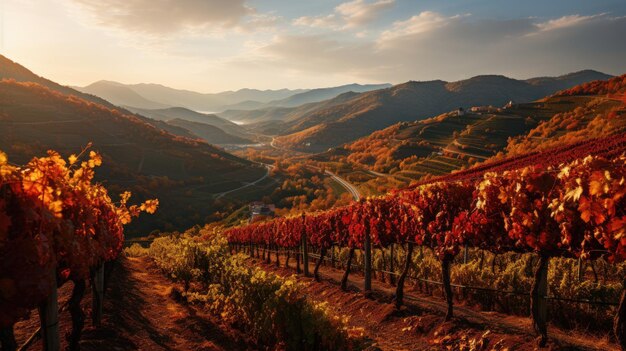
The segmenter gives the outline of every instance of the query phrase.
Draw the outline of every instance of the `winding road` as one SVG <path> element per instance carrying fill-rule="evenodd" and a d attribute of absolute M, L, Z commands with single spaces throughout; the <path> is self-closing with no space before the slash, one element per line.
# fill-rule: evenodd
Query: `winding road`
<path fill-rule="evenodd" d="M 246 184 L 240 187 L 233 189 L 220 193 L 214 194 L 216 200 L 228 194 L 248 187 L 253 186 L 266 179 L 269 175 L 271 170 L 275 166 L 267 164 L 262 165 L 266 168 L 266 172 L 263 176 L 256 180 L 252 182 Z"/>
<path fill-rule="evenodd" d="M 327 170 L 324 173 L 335 181 L 348 191 L 352 196 L 355 201 L 357 201 L 361 198 L 361 194 L 357 187 L 352 184 L 346 180 L 340 177 L 334 173 Z M 293 154 L 297 154 L 308 155 L 308 154 L 297 151 L 285 149 L 276 146 L 275 141 L 275 137 L 273 137 L 269 145 L 276 150 L 285 151 Z M 317 171 L 321 171 L 321 169 L 317 167 L 311 166 L 313 168 L 317 170 Z"/>
<path fill-rule="evenodd" d="M 354 185 L 350 183 L 346 180 L 342 178 L 330 171 L 326 170 L 325 174 L 329 176 L 343 187 L 351 194 L 355 201 L 357 201 L 361 198 L 361 194 L 359 190 Z"/>

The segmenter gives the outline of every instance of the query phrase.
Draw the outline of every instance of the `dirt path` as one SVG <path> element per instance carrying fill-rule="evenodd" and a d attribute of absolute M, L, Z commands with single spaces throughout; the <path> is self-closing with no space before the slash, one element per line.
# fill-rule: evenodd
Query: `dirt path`
<path fill-rule="evenodd" d="M 195 308 L 176 302 L 170 295 L 173 284 L 162 275 L 147 258 L 121 258 L 112 275 L 111 281 L 105 295 L 103 324 L 100 328 L 92 327 L 88 316 L 80 344 L 83 351 L 100 350 L 188 350 L 217 351 L 246 350 L 250 349 L 240 334 L 212 317 Z M 20 346 L 38 326 L 38 317 L 36 311 L 29 320 L 17 324 L 15 330 Z M 61 338 L 71 329 L 71 322 L 68 311 L 60 315 Z M 59 292 L 61 301 L 68 299 L 71 292 L 71 282 Z M 83 301 L 83 309 L 89 314 L 91 303 L 91 297 L 89 293 Z M 28 350 L 42 350 L 41 342 L 32 345 Z"/>
<path fill-rule="evenodd" d="M 483 334 L 488 332 L 491 347 L 499 342 L 511 350 L 536 350 L 535 334 L 532 328 L 530 318 L 508 315 L 503 313 L 478 311 L 473 307 L 455 303 L 455 320 L 443 324 L 443 317 L 447 309 L 444 300 L 412 291 L 410 284 L 405 284 L 405 301 L 408 307 L 396 312 L 390 300 L 395 292 L 394 286 L 372 279 L 373 295 L 367 299 L 362 293 L 363 275 L 352 273 L 349 278 L 349 292 L 344 292 L 338 287 L 343 274 L 342 270 L 322 265 L 320 269 L 321 282 L 317 283 L 311 278 L 299 276 L 299 280 L 308 283 L 307 292 L 313 299 L 330 303 L 333 309 L 341 314 L 350 316 L 350 324 L 364 329 L 366 335 L 374 339 L 382 350 L 403 350 L 446 349 L 445 342 L 454 342 L 462 339 L 480 341 Z M 620 350 L 617 346 L 604 339 L 561 330 L 549 326 L 549 350 Z M 295 273 L 295 260 L 293 256 L 289 262 L 290 268 L 284 268 L 284 257 L 281 257 L 281 268 L 276 268 L 274 263 L 266 264 L 257 259 L 252 259 L 258 264 L 281 275 L 291 275 Z M 310 271 L 312 275 L 314 264 L 310 261 Z"/>
<path fill-rule="evenodd" d="M 322 281 L 318 283 L 299 275 L 298 280 L 306 284 L 304 291 L 311 300 L 327 303 L 330 309 L 338 315 L 346 318 L 351 334 L 370 338 L 380 350 L 470 350 L 473 345 L 485 344 L 491 350 L 536 350 L 535 337 L 529 319 L 492 312 L 479 312 L 467 306 L 455 305 L 456 318 L 449 322 L 443 322 L 445 307 L 441 300 L 414 292 L 407 286 L 407 306 L 398 311 L 390 304 L 393 286 L 373 280 L 373 294 L 366 298 L 361 291 L 363 280 L 359 274 L 351 274 L 348 292 L 342 291 L 339 287 L 342 271 L 323 265 L 320 270 Z M 243 334 L 222 323 L 216 318 L 203 312 L 198 308 L 177 302 L 170 293 L 176 285 L 164 277 L 148 258 L 122 258 L 113 273 L 105 298 L 103 324 L 98 328 L 92 327 L 88 318 L 81 340 L 82 351 L 109 350 L 199 350 L 203 351 L 224 350 L 253 350 Z M 550 327 L 550 350 L 617 350 L 616 346 L 602 339 L 570 334 Z M 17 324 L 15 330 L 20 346 L 40 325 L 35 311 L 30 319 Z M 274 264 L 265 264 L 256 259 L 249 261 L 281 275 L 294 274 L 295 259 L 291 259 L 289 268 L 284 268 L 284 257 L 281 258 L 282 267 L 276 268 Z M 60 325 L 62 338 L 71 328 L 69 313 L 65 310 L 61 314 Z M 60 305 L 70 297 L 71 282 L 59 290 Z M 88 317 L 91 305 L 91 297 L 88 292 L 82 304 Z M 28 350 L 42 350 L 41 342 L 36 342 Z"/>

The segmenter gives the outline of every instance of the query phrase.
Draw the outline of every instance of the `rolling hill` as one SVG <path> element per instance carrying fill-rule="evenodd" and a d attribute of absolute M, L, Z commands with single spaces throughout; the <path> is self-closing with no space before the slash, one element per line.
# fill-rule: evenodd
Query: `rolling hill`
<path fill-rule="evenodd" d="M 338 164 L 351 164 L 357 169 L 365 169 L 376 172 L 382 172 L 405 185 L 412 181 L 445 174 L 483 162 L 493 162 L 505 158 L 602 137 L 626 131 L 626 75 L 603 82 L 614 89 L 581 93 L 581 89 L 568 90 L 531 103 L 514 104 L 505 108 L 481 107 L 462 112 L 454 111 L 424 120 L 398 123 L 353 142 L 316 156 L 317 160 Z M 373 178 L 367 186 L 378 188 L 390 179 Z"/>
<path fill-rule="evenodd" d="M 186 129 L 195 135 L 203 139 L 210 144 L 218 145 L 239 144 L 253 144 L 254 142 L 248 139 L 232 135 L 225 132 L 220 128 L 204 123 L 191 121 L 177 118 L 172 120 L 167 121 L 168 124 Z"/>
<path fill-rule="evenodd" d="M 363 85 L 354 83 L 335 87 L 312 89 L 312 90 L 296 94 L 284 99 L 270 102 L 265 105 L 269 106 L 282 107 L 294 107 L 309 103 L 317 102 L 330 99 L 344 93 L 351 92 L 359 93 L 391 87 L 391 84 L 369 84 Z"/>
<path fill-rule="evenodd" d="M 114 106 L 109 102 L 97 96 L 91 94 L 80 92 L 70 87 L 64 86 L 40 76 L 37 75 L 26 68 L 2 55 L 0 55 L 0 80 L 5 79 L 10 79 L 19 82 L 34 82 L 66 95 L 75 95 L 89 101 L 113 108 Z"/>
<path fill-rule="evenodd" d="M 157 84 L 125 84 L 108 81 L 100 81 L 85 87 L 76 87 L 77 90 L 99 96 L 117 105 L 136 108 L 155 109 L 171 106 L 179 106 L 198 111 L 221 111 L 228 106 L 245 102 L 249 105 L 260 104 L 282 99 L 306 91 L 302 89 L 291 90 L 287 89 L 272 90 L 243 89 L 236 91 L 229 91 L 217 93 L 200 93 L 192 91 L 176 89 Z"/>
<path fill-rule="evenodd" d="M 98 179 L 107 183 L 113 194 L 129 189 L 140 199 L 156 197 L 161 200 L 162 206 L 156 215 L 137 222 L 130 230 L 173 229 L 182 229 L 204 220 L 212 213 L 230 205 L 223 200 L 213 201 L 213 195 L 261 178 L 266 171 L 257 165 L 234 156 L 206 143 L 176 136 L 152 125 L 148 122 L 164 123 L 137 116 L 104 102 L 100 104 L 95 102 L 100 100 L 39 77 L 8 59 L 4 59 L 0 67 L 3 79 L 0 84 L 0 149 L 8 154 L 12 162 L 23 163 L 35 155 L 41 155 L 50 149 L 57 150 L 67 157 L 70 153 L 77 153 L 89 143 L 93 143 L 92 149 L 103 153 L 104 164 L 98 172 Z"/>
<path fill-rule="evenodd" d="M 168 105 L 154 101 L 152 101 L 140 95 L 130 88 L 120 83 L 108 81 L 99 81 L 80 89 L 80 91 L 101 97 L 114 104 L 120 106 L 134 106 L 139 108 L 152 109 L 156 109 L 168 107 Z"/>
<path fill-rule="evenodd" d="M 248 136 L 248 132 L 240 126 L 230 121 L 213 114 L 205 114 L 197 112 L 181 107 L 174 107 L 163 109 L 158 109 L 154 110 L 129 107 L 128 109 L 141 115 L 146 116 L 159 121 L 168 121 L 176 119 L 186 120 L 192 122 L 196 122 L 210 125 L 218 128 L 229 134 L 244 138 Z"/>
<path fill-rule="evenodd" d="M 310 103 L 294 107 L 266 107 L 261 109 L 251 110 L 227 110 L 217 114 L 221 117 L 234 121 L 245 123 L 247 128 L 252 130 L 259 131 L 263 133 L 268 133 L 267 129 L 275 127 L 279 128 L 283 128 L 284 122 L 295 120 L 306 114 L 319 109 L 330 107 L 344 103 L 359 95 L 359 93 L 347 92 L 330 99 L 315 103 Z"/>
<path fill-rule="evenodd" d="M 585 82 L 600 79 L 606 79 L 610 76 L 594 71 L 587 70 L 555 78 L 538 78 L 525 81 L 512 79 L 502 76 L 479 76 L 456 82 L 433 81 L 425 82 L 408 82 L 384 89 L 358 94 L 341 103 L 331 104 L 326 101 L 317 106 L 310 106 L 306 111 L 282 111 L 283 123 L 277 128 L 279 136 L 275 143 L 281 147 L 310 152 L 319 152 L 349 142 L 398 122 L 420 120 L 463 106 L 490 105 L 501 106 L 511 101 L 517 102 L 532 101 L 560 90 Z"/>
<path fill-rule="evenodd" d="M 111 109 L 115 109 L 128 114 L 132 113 L 107 101 L 98 96 L 78 91 L 70 87 L 64 86 L 40 76 L 37 75 L 21 65 L 1 55 L 0 56 L 0 80 L 4 79 L 13 80 L 20 82 L 35 82 L 52 90 L 63 94 L 76 96 L 87 101 L 101 105 Z M 185 129 L 168 124 L 163 121 L 147 118 L 138 114 L 136 117 L 153 126 L 176 135 L 191 138 L 197 138 Z"/>

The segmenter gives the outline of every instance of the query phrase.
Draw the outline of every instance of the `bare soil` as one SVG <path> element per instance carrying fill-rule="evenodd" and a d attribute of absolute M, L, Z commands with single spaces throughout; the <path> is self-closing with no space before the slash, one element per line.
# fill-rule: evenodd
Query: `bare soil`
<path fill-rule="evenodd" d="M 351 336 L 368 340 L 372 346 L 367 350 L 457 350 L 470 351 L 493 350 L 537 350 L 536 337 L 531 325 L 530 319 L 493 312 L 482 312 L 471 306 L 455 305 L 455 318 L 448 322 L 443 322 L 446 306 L 442 300 L 413 291 L 409 283 L 405 288 L 406 305 L 397 311 L 391 303 L 395 287 L 373 279 L 373 292 L 367 296 L 362 292 L 363 276 L 357 273 L 350 274 L 348 291 L 341 291 L 339 284 L 343 271 L 329 266 L 321 266 L 321 282 L 316 282 L 311 278 L 300 275 L 296 278 L 305 285 L 304 292 L 310 300 L 327 303 L 333 312 L 346 318 Z M 251 350 L 259 348 L 241 331 L 233 328 L 196 306 L 191 306 L 177 299 L 173 291 L 181 288 L 165 277 L 148 258 L 121 258 L 113 273 L 105 297 L 102 327 L 96 328 L 90 324 L 91 294 L 89 289 L 82 303 L 87 319 L 80 345 L 82 350 L 195 350 L 210 351 Z M 550 341 L 547 350 L 620 350 L 605 338 L 560 330 L 551 326 L 549 330 Z M 39 326 L 38 312 L 34 311 L 29 319 L 16 324 L 15 329 L 18 345 L 22 345 Z M 277 268 L 274 263 L 267 264 L 251 257 L 250 263 L 284 276 L 293 275 L 295 271 L 295 259 L 291 259 L 289 268 L 284 268 L 284 257 L 281 257 L 281 267 Z M 71 329 L 71 320 L 68 310 L 60 313 L 60 324 L 63 348 L 67 343 L 64 337 Z M 63 305 L 71 295 L 72 284 L 68 283 L 59 290 L 59 306 Z M 28 350 L 42 350 L 42 343 L 38 339 Z M 309 269 L 313 273 L 313 261 Z"/>
<path fill-rule="evenodd" d="M 102 350 L 186 350 L 219 351 L 248 350 L 252 348 L 243 334 L 222 323 L 219 319 L 204 313 L 199 309 L 176 301 L 171 290 L 176 286 L 162 275 L 148 258 L 126 258 L 122 257 L 113 272 L 104 300 L 104 314 L 101 327 L 96 328 L 91 325 L 91 292 L 87 293 L 82 303 L 87 319 L 80 344 L 81 350 L 91 351 Z M 15 325 L 15 332 L 18 345 L 22 345 L 39 327 L 39 316 L 34 310 L 29 319 Z M 64 337 L 71 329 L 71 319 L 68 311 L 60 313 L 60 326 L 63 349 L 67 344 Z M 72 283 L 68 283 L 59 290 L 60 307 L 71 295 Z M 31 345 L 28 350 L 42 350 L 42 344 L 40 340 Z"/>
<path fill-rule="evenodd" d="M 382 350 L 519 350 L 537 350 L 537 338 L 532 326 L 530 317 L 526 318 L 495 312 L 484 312 L 473 306 L 465 306 L 456 301 L 454 306 L 455 317 L 452 321 L 444 322 L 444 318 L 447 307 L 444 300 L 416 292 L 410 283 L 405 284 L 405 305 L 400 310 L 396 310 L 392 301 L 395 291 L 395 286 L 372 279 L 372 292 L 366 296 L 363 292 L 364 278 L 359 272 L 351 273 L 349 277 L 348 291 L 342 291 L 339 285 L 344 271 L 324 264 L 319 269 L 321 281 L 317 282 L 312 278 L 299 275 L 297 279 L 306 285 L 305 290 L 311 300 L 328 302 L 332 309 L 341 315 L 348 316 L 350 327 L 361 328 L 364 335 L 372 339 L 375 346 Z M 617 345 L 604 338 L 573 331 L 565 331 L 551 326 L 548 331 L 549 335 L 549 344 L 544 350 L 620 350 Z M 284 267 L 285 258 L 281 255 L 280 260 L 281 267 L 277 268 L 274 262 L 268 264 L 254 258 L 249 259 L 255 264 L 284 276 L 293 275 L 295 271 L 296 260 L 292 257 L 289 262 L 289 268 Z M 314 262 L 310 262 L 310 273 L 313 274 Z M 275 255 L 271 254 L 271 259 L 275 260 Z"/>

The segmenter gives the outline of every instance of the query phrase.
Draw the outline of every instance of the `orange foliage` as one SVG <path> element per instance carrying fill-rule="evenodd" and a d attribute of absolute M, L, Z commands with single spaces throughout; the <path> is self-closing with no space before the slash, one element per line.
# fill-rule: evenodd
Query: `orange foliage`
<path fill-rule="evenodd" d="M 585 83 L 569 89 L 558 92 L 555 96 L 563 96 L 586 95 L 596 95 L 615 94 L 621 92 L 626 89 L 626 73 L 624 75 L 612 78 L 608 80 L 599 80 Z"/>

